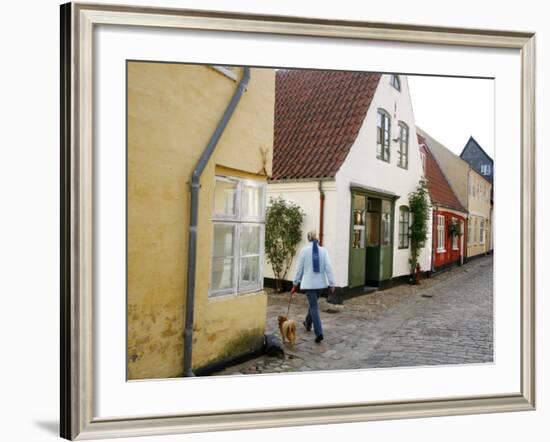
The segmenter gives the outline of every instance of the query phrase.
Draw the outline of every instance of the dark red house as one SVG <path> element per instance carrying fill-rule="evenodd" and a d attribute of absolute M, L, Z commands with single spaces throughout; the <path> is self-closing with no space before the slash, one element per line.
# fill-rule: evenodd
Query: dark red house
<path fill-rule="evenodd" d="M 462 206 L 427 144 L 426 140 L 419 135 L 418 140 L 423 163 L 424 173 L 433 208 L 432 217 L 433 224 L 432 229 L 432 271 L 438 271 L 455 264 L 462 264 L 465 257 L 467 240 L 466 236 L 467 210 Z"/>

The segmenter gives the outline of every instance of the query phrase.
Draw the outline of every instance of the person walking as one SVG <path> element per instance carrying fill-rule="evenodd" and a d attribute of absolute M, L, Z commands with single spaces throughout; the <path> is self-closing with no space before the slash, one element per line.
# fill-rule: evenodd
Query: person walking
<path fill-rule="evenodd" d="M 329 287 L 332 294 L 335 289 L 335 284 L 333 272 L 329 256 L 327 250 L 319 244 L 317 232 L 313 230 L 307 233 L 308 245 L 302 248 L 299 254 L 296 273 L 293 282 L 295 291 L 299 287 L 306 292 L 309 308 L 303 324 L 307 331 L 311 331 L 312 325 L 314 330 L 316 343 L 320 343 L 324 338 L 318 303 L 320 291 Z"/>

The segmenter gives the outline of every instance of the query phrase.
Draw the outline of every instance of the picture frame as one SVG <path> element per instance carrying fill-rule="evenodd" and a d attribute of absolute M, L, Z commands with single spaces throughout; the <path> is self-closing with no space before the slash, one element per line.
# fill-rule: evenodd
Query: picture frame
<path fill-rule="evenodd" d="M 61 436 L 69 440 L 284 426 L 338 423 L 390 419 L 530 410 L 535 408 L 535 142 L 535 35 L 531 33 L 361 22 L 192 10 L 89 4 L 75 2 L 61 5 L 61 114 L 60 118 L 61 152 Z M 244 410 L 236 412 L 179 414 L 98 418 L 94 415 L 94 286 L 94 184 L 95 174 L 93 156 L 94 92 L 93 88 L 94 30 L 100 24 L 149 28 L 189 29 L 296 36 L 313 36 L 335 39 L 341 38 L 387 42 L 402 42 L 464 47 L 503 48 L 517 51 L 521 59 L 521 173 L 521 257 L 521 275 L 520 392 L 414 400 L 399 400 L 357 403 L 342 405 L 321 404 L 311 407 Z"/>

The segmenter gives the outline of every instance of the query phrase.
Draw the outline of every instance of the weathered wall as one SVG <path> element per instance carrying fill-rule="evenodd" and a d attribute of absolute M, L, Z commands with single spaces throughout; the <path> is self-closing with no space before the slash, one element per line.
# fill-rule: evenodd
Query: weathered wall
<path fill-rule="evenodd" d="M 181 375 L 183 370 L 183 334 L 186 288 L 189 187 L 190 175 L 219 120 L 236 87 L 236 82 L 206 66 L 160 63 L 128 62 L 128 358 L 128 375 L 129 379 L 173 377 Z M 212 231 L 213 188 L 216 166 L 230 168 L 235 175 L 242 174 L 262 180 L 270 173 L 273 141 L 274 70 L 252 69 L 251 82 L 203 174 L 200 200 L 193 368 L 226 356 L 228 350 L 238 351 L 250 345 L 255 345 L 263 334 L 265 323 L 266 297 L 263 291 L 243 296 L 231 296 L 208 299 Z"/>

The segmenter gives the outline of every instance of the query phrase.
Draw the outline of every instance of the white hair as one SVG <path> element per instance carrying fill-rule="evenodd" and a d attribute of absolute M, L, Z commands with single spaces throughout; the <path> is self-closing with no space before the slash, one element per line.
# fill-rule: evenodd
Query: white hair
<path fill-rule="evenodd" d="M 310 241 L 318 240 L 318 235 L 316 230 L 312 230 L 308 232 L 307 233 L 307 240 Z"/>

